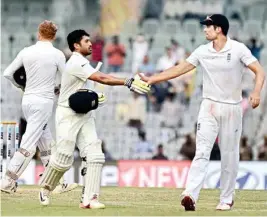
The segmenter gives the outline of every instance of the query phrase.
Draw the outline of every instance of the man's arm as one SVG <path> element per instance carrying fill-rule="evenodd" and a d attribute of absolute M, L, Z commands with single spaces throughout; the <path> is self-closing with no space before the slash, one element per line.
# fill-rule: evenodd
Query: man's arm
<path fill-rule="evenodd" d="M 19 88 L 21 88 L 21 86 L 15 82 L 14 78 L 13 77 L 13 76 L 16 71 L 17 70 L 24 65 L 23 64 L 22 58 L 23 54 L 22 55 L 23 50 L 19 52 L 19 53 L 13 61 L 5 70 L 3 74 L 5 78 L 6 78 L 11 81 L 13 85 Z"/>
<path fill-rule="evenodd" d="M 126 80 L 127 79 L 119 78 L 115 77 L 111 75 L 103 73 L 99 71 L 94 73 L 87 79 L 89 79 L 102 84 L 114 86 L 117 85 L 124 85 Z"/>
<path fill-rule="evenodd" d="M 142 76 L 144 75 L 139 74 L 143 81 L 145 81 L 149 84 L 154 84 L 172 79 L 180 76 L 194 69 L 195 67 L 195 66 L 187 61 L 184 61 L 178 65 L 172 67 L 158 74 L 154 75 L 150 77 Z"/>
<path fill-rule="evenodd" d="M 254 61 L 254 62 L 250 64 L 247 66 L 251 71 L 255 73 L 255 84 L 254 89 L 249 98 L 249 100 L 253 108 L 255 108 L 259 106 L 260 102 L 260 95 L 265 79 L 265 74 L 263 68 L 258 61 Z"/>
<path fill-rule="evenodd" d="M 140 94 L 145 94 L 149 92 L 150 90 L 150 85 L 149 85 L 145 82 L 139 79 L 141 78 L 137 76 L 134 77 L 136 78 L 130 78 L 124 79 L 126 78 L 120 78 L 110 75 L 97 71 L 89 76 L 88 79 L 98 82 L 102 84 L 113 86 L 122 86 L 122 85 L 126 86 L 132 91 L 136 92 Z"/>
<path fill-rule="evenodd" d="M 66 62 L 66 58 L 64 54 L 62 53 L 64 52 L 60 52 L 58 63 L 58 64 L 57 68 L 59 73 L 60 73 L 60 75 L 61 77 L 65 69 Z"/>

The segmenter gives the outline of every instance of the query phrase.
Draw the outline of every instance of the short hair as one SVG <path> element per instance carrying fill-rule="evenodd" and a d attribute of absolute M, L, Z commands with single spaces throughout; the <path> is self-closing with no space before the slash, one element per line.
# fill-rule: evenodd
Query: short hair
<path fill-rule="evenodd" d="M 78 29 L 80 30 L 75 30 L 68 34 L 67 39 L 68 44 L 69 48 L 72 52 L 75 50 L 74 45 L 76 43 L 80 43 L 81 39 L 82 41 L 83 36 L 89 36 L 87 37 L 91 36 L 84 30 Z"/>
<path fill-rule="evenodd" d="M 47 20 L 43 21 L 43 22 L 39 24 L 38 29 L 40 35 L 44 38 L 49 40 L 53 40 L 54 39 L 58 29 L 57 25 L 51 21 Z"/>
<path fill-rule="evenodd" d="M 159 143 L 158 148 L 163 148 L 163 146 L 164 145 L 160 144 Z"/>

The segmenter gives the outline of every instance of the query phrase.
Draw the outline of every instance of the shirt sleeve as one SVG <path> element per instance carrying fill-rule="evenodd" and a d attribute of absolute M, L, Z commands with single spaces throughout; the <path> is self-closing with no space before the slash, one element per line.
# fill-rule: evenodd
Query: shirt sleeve
<path fill-rule="evenodd" d="M 198 47 L 197 49 L 192 52 L 190 56 L 186 59 L 186 61 L 195 66 L 198 66 L 199 64 L 199 59 L 200 55 L 199 55 L 201 47 Z"/>
<path fill-rule="evenodd" d="M 65 69 L 66 60 L 65 56 L 61 51 L 60 53 L 58 63 L 57 69 L 58 67 L 58 72 L 62 75 Z"/>
<path fill-rule="evenodd" d="M 258 60 L 252 55 L 252 54 L 250 50 L 243 44 L 242 45 L 240 50 L 241 54 L 240 58 L 242 63 L 243 63 L 247 66 L 256 61 Z"/>
<path fill-rule="evenodd" d="M 13 61 L 5 70 L 3 74 L 5 78 L 6 78 L 11 81 L 13 85 L 19 88 L 21 88 L 21 86 L 16 83 L 13 77 L 13 76 L 16 71 L 17 70 L 21 67 L 23 66 L 23 56 L 24 50 L 25 49 L 21 50 Z"/>
<path fill-rule="evenodd" d="M 84 81 L 85 81 L 94 73 L 98 71 L 98 70 L 92 67 L 88 61 L 87 62 L 81 63 L 80 66 L 76 66 L 78 67 L 77 70 L 73 70 L 70 74 L 71 74 L 79 78 Z"/>

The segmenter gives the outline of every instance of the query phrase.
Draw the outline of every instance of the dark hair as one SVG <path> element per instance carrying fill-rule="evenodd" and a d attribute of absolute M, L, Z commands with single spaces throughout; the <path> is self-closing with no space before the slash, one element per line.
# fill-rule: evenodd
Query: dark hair
<path fill-rule="evenodd" d="M 91 36 L 84 30 L 78 29 L 80 30 L 75 30 L 68 34 L 67 39 L 68 44 L 69 48 L 72 52 L 75 50 L 74 45 L 76 43 L 80 43 L 81 39 L 82 41 L 83 36 L 89 36 L 87 37 Z"/>
<path fill-rule="evenodd" d="M 145 132 L 141 130 L 138 132 L 139 137 L 143 140 L 147 139 L 146 138 L 146 132 Z"/>

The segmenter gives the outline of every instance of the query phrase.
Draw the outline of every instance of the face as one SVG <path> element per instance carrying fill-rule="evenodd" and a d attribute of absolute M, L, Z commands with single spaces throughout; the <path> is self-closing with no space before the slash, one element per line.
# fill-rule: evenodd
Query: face
<path fill-rule="evenodd" d="M 167 49 L 166 52 L 167 52 L 167 56 L 170 57 L 172 56 L 172 50 L 171 49 Z"/>
<path fill-rule="evenodd" d="M 213 25 L 207 25 L 209 26 L 205 26 L 204 31 L 205 35 L 207 40 L 212 41 L 216 39 L 217 39 L 218 35 L 220 31 L 220 27 L 215 28 Z"/>
<path fill-rule="evenodd" d="M 118 36 L 114 36 L 113 38 L 113 42 L 114 44 L 118 44 L 119 43 L 119 39 Z"/>
<path fill-rule="evenodd" d="M 161 147 L 158 148 L 158 153 L 162 153 L 161 154 L 163 153 L 163 148 Z"/>
<path fill-rule="evenodd" d="M 83 37 L 79 44 L 77 43 L 74 45 L 77 51 L 78 52 L 85 56 L 90 55 L 92 52 L 92 45 L 89 37 L 87 36 L 83 36 Z"/>
<path fill-rule="evenodd" d="M 143 61 L 144 63 L 148 63 L 149 61 L 149 57 L 147 56 L 145 56 Z"/>

